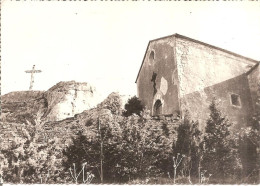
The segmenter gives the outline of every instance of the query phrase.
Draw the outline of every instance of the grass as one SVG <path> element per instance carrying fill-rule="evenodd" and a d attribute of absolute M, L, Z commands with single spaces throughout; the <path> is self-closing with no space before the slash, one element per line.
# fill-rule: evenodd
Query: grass
<path fill-rule="evenodd" d="M 130 181 L 126 184 L 146 184 L 151 185 L 155 184 L 164 185 L 173 185 L 174 183 L 174 180 L 169 178 L 163 177 L 159 177 L 157 178 L 137 179 Z M 210 179 L 208 183 L 209 184 L 241 184 L 239 179 L 229 178 L 218 179 L 214 178 Z M 178 177 L 176 178 L 176 182 L 175 184 L 183 184 L 187 185 L 191 184 L 188 179 L 187 177 Z M 198 179 L 196 178 L 191 178 L 192 182 L 192 184 L 198 184 Z"/>
<path fill-rule="evenodd" d="M 129 182 L 127 183 L 130 184 L 146 184 L 151 185 L 149 184 L 163 185 L 167 185 L 172 184 L 170 185 L 174 184 L 174 180 L 170 178 L 162 177 L 157 177 L 159 178 L 154 178 L 140 179 L 136 179 Z M 182 177 L 177 177 L 175 181 L 175 184 L 190 184 L 188 180 L 188 178 Z"/>

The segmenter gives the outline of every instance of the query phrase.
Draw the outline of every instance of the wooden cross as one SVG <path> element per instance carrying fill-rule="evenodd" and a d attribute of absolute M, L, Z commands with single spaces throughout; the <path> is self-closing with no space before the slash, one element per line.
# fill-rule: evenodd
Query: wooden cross
<path fill-rule="evenodd" d="M 29 90 L 32 90 L 33 85 L 34 81 L 34 73 L 39 73 L 43 71 L 39 70 L 35 70 L 35 66 L 34 64 L 32 70 L 28 70 L 24 71 L 27 73 L 31 73 L 31 80 Z"/>

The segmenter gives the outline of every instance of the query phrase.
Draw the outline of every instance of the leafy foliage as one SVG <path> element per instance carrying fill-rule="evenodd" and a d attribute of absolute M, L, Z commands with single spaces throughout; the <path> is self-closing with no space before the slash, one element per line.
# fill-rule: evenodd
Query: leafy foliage
<path fill-rule="evenodd" d="M 231 134 L 230 129 L 231 123 L 227 120 L 225 116 L 222 116 L 221 112 L 217 108 L 215 100 L 214 99 L 209 108 L 210 110 L 210 116 L 206 124 L 204 139 L 201 145 L 203 150 L 202 164 L 202 168 L 212 175 L 213 178 L 220 178 L 229 177 L 233 175 L 237 175 L 238 171 L 241 167 L 240 161 L 238 155 L 237 149 L 238 147 L 234 135 Z"/>
<path fill-rule="evenodd" d="M 90 140 L 80 132 L 79 133 L 76 137 L 74 137 L 72 141 L 72 145 L 63 150 L 64 159 L 62 163 L 64 167 L 64 171 L 66 174 L 66 179 L 68 183 L 73 183 L 73 180 L 69 173 L 69 169 L 73 167 L 73 164 L 75 164 L 76 170 L 76 172 L 80 172 L 82 164 L 86 162 L 88 162 L 87 166 L 87 170 L 89 170 L 93 171 L 93 173 L 97 175 L 100 174 L 99 170 L 96 163 L 98 162 L 100 154 L 99 153 L 99 147 L 97 143 L 93 142 Z M 81 174 L 79 178 L 79 183 L 83 183 Z"/>
<path fill-rule="evenodd" d="M 127 118 L 116 115 L 112 115 L 101 118 L 94 122 L 92 126 L 93 130 L 96 135 L 96 138 L 92 139 L 87 136 L 80 134 L 74 139 L 72 145 L 70 146 L 63 152 L 66 159 L 63 163 L 67 171 L 73 163 L 76 163 L 76 167 L 80 167 L 83 162 L 89 162 L 90 168 L 96 176 L 95 182 L 100 182 L 100 179 L 96 179 L 100 177 L 101 169 L 101 157 L 103 161 L 102 165 L 104 174 L 104 179 L 106 183 L 123 183 L 133 179 L 159 175 L 163 174 L 165 165 L 172 151 L 171 148 L 171 144 L 173 140 L 169 140 L 171 135 L 166 135 L 165 131 L 161 122 L 151 120 L 148 116 L 144 114 L 141 117 L 137 116 L 132 116 Z M 103 152 L 103 156 L 101 156 L 101 147 Z"/>
<path fill-rule="evenodd" d="M 58 176 L 61 166 L 59 166 L 59 161 L 61 157 L 58 151 L 58 147 L 55 145 L 57 141 L 56 137 L 48 142 L 39 143 L 40 137 L 39 132 L 41 131 L 36 132 L 36 128 L 39 127 L 39 122 L 35 125 L 23 125 L 22 132 L 12 131 L 14 136 L 10 147 L 6 149 L 1 149 L 0 154 L 4 161 L 4 165 L 0 167 L 3 174 L 3 178 L 5 182 L 18 183 L 49 183 L 60 182 Z"/>
<path fill-rule="evenodd" d="M 186 112 L 186 114 L 184 118 L 181 122 L 177 130 L 178 134 L 176 144 L 173 149 L 175 157 L 177 157 L 177 153 L 178 154 L 186 155 L 179 169 L 179 174 L 183 177 L 188 177 L 192 176 L 193 177 L 198 176 L 199 160 L 201 155 L 200 152 L 199 145 L 201 141 L 201 132 L 198 128 L 198 122 L 189 121 L 191 120 L 188 112 Z"/>
<path fill-rule="evenodd" d="M 199 131 L 197 122 L 193 122 L 187 113 L 184 119 L 176 121 L 156 120 L 151 118 L 148 111 L 142 108 L 140 100 L 135 97 L 131 98 L 126 105 L 126 112 L 122 115 L 122 104 L 120 96 L 116 93 L 112 93 L 100 104 L 95 108 L 77 115 L 67 120 L 57 122 L 55 127 L 51 124 L 46 126 L 57 128 L 67 129 L 63 131 L 63 138 L 67 138 L 64 143 L 57 135 L 45 141 L 41 139 L 45 131 L 37 121 L 31 122 L 27 120 L 27 125 L 23 125 L 22 132 L 13 131 L 12 145 L 7 149 L 0 149 L 0 172 L 5 182 L 18 183 L 75 183 L 75 175 L 73 179 L 69 169 L 78 174 L 85 164 L 85 173 L 94 174 L 95 176 L 91 183 L 101 183 L 101 167 L 102 165 L 104 183 L 134 183 L 139 180 L 143 183 L 173 183 L 173 158 L 182 155 L 183 159 L 176 165 L 177 174 L 176 183 L 199 183 L 194 178 L 203 173 L 203 178 L 209 178 L 205 174 L 212 174 L 211 180 L 221 180 L 225 178 L 237 178 L 240 174 L 241 166 L 243 164 L 245 183 L 259 183 L 259 135 L 259 115 L 254 115 L 251 127 L 241 130 L 237 141 L 230 129 L 231 124 L 217 108 L 217 104 L 213 101 L 209 108 L 210 116 L 207 121 L 204 135 Z M 78 183 L 83 183 L 83 174 L 79 174 Z"/>
<path fill-rule="evenodd" d="M 243 168 L 243 178 L 245 178 L 241 181 L 244 183 L 250 183 L 252 184 L 259 183 L 260 179 L 259 177 L 260 163 L 260 155 L 259 151 L 260 143 L 260 137 L 259 130 L 255 129 L 251 127 L 247 127 L 247 128 L 241 130 L 240 134 L 239 135 L 239 154 L 242 162 Z"/>
<path fill-rule="evenodd" d="M 135 96 L 133 97 L 127 100 L 129 101 L 125 104 L 125 112 L 124 110 L 123 115 L 127 117 L 133 114 L 134 113 L 140 116 L 142 111 L 144 110 L 144 106 L 142 102 L 141 101 L 140 99 Z"/>
<path fill-rule="evenodd" d="M 98 182 L 100 181 L 99 177 L 101 177 L 101 169 L 100 171 L 101 163 L 101 157 L 103 161 L 102 165 L 104 172 L 104 179 L 108 181 L 108 182 L 112 182 L 114 177 L 112 174 L 113 172 L 113 168 L 116 164 L 116 160 L 118 156 L 117 145 L 121 142 L 118 140 L 120 131 L 114 126 L 119 123 L 114 123 L 112 116 L 108 114 L 102 116 L 100 113 L 100 117 L 97 120 L 93 121 L 89 129 L 95 134 L 88 137 L 81 132 L 79 132 L 77 136 L 72 139 L 73 143 L 62 152 L 65 157 L 65 161 L 64 159 L 63 164 L 66 173 L 71 168 L 74 162 L 79 172 L 83 163 L 88 162 L 87 167 L 87 171 L 92 172 L 95 176 L 94 182 Z M 82 180 L 82 174 L 79 178 L 79 180 Z M 103 154 L 101 154 L 101 149 L 102 147 Z M 116 118 L 118 117 L 115 115 L 114 116 Z"/>
<path fill-rule="evenodd" d="M 117 93 L 114 92 L 112 93 L 102 102 L 97 106 L 98 108 L 109 109 L 112 113 L 113 114 L 121 114 L 122 112 L 122 101 L 120 95 Z"/>
<path fill-rule="evenodd" d="M 129 179 L 136 178 L 142 178 L 161 175 L 165 173 L 166 161 L 168 164 L 168 160 L 172 153 L 171 147 L 172 143 L 171 137 L 175 134 L 170 135 L 165 132 L 164 126 L 162 122 L 152 120 L 145 114 L 140 117 L 134 116 L 129 117 L 122 127 L 122 145 L 119 149 L 124 153 L 119 162 L 119 164 L 121 167 L 121 171 L 124 176 L 128 175 Z"/>
<path fill-rule="evenodd" d="M 258 89 L 258 91 L 259 95 L 256 104 L 256 111 L 254 114 L 248 127 L 242 129 L 239 134 L 239 154 L 242 162 L 243 168 L 243 174 L 244 179 L 241 181 L 244 183 L 256 184 L 260 182 L 260 176 L 259 178 L 260 168 L 260 132 L 259 134 L 260 126 L 260 83 Z"/>

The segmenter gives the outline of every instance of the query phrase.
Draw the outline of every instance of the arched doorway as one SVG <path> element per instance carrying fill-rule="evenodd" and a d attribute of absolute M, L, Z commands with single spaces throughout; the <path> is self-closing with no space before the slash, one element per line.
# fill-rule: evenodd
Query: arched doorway
<path fill-rule="evenodd" d="M 154 104 L 153 111 L 153 115 L 156 116 L 163 114 L 162 113 L 162 104 L 161 100 L 158 99 Z"/>

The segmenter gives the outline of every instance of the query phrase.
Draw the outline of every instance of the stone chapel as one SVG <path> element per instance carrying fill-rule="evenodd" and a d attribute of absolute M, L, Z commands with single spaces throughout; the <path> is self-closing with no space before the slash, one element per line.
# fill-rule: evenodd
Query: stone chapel
<path fill-rule="evenodd" d="M 193 120 L 197 120 L 201 123 L 205 123 L 209 116 L 209 106 L 215 97 L 219 108 L 237 128 L 245 126 L 256 109 L 257 96 L 259 96 L 260 76 L 260 72 L 259 61 L 254 60 L 209 44 L 186 37 L 178 34 L 168 36 L 149 41 L 136 81 L 137 86 L 138 96 L 149 110 L 153 116 L 164 115 L 178 115 L 183 116 L 184 112 L 188 110 Z"/>

